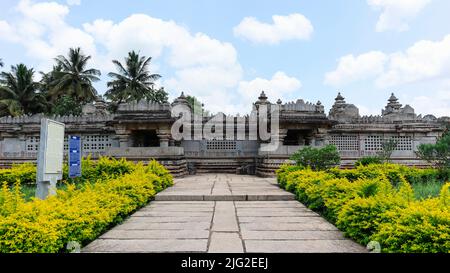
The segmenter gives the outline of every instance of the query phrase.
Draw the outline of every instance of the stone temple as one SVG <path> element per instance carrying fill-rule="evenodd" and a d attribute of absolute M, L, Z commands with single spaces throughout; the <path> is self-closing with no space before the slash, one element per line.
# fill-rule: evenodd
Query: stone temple
<path fill-rule="evenodd" d="M 223 118 L 223 126 L 214 125 L 215 138 L 194 138 L 190 140 L 175 140 L 172 136 L 172 125 L 180 118 L 172 113 L 174 107 L 180 105 L 189 106 L 188 101 L 183 94 L 171 103 L 160 104 L 144 101 L 119 104 L 117 111 L 113 114 L 106 110 L 106 103 L 100 98 L 92 104 L 84 105 L 82 116 L 58 116 L 50 118 L 66 124 L 66 135 L 78 135 L 82 137 L 83 156 L 91 155 L 94 159 L 100 156 L 107 156 L 145 162 L 153 158 L 165 165 L 175 176 L 204 172 L 228 172 L 269 176 L 296 151 L 306 146 L 314 146 L 318 147 L 328 144 L 336 145 L 341 155 L 342 167 L 350 167 L 358 158 L 377 154 L 386 140 L 395 139 L 397 146 L 391 157 L 392 161 L 397 163 L 420 166 L 424 164 L 416 155 L 418 145 L 425 143 L 434 143 L 450 123 L 449 117 L 437 118 L 431 115 L 416 115 L 414 109 L 408 105 L 402 106 L 393 93 L 380 116 L 360 116 L 358 108 L 354 105 L 346 102 L 343 96 L 339 93 L 328 115 L 320 101 L 315 104 L 301 100 L 284 103 L 280 100 L 272 104 L 263 92 L 253 106 L 252 114 L 248 116 L 227 116 L 220 113 L 214 116 L 207 116 L 193 122 L 193 127 L 198 126 L 202 129 L 221 114 Z M 44 115 L 9 117 L 0 117 L 0 166 L 7 167 L 14 163 L 36 161 L 39 143 L 40 121 Z M 279 129 L 276 136 L 271 136 L 280 144 L 276 150 L 266 151 L 260 148 L 268 141 L 262 141 L 259 135 L 254 139 L 249 137 L 253 133 L 252 115 L 258 115 L 261 106 L 279 108 Z M 270 124 L 270 114 L 266 123 Z"/>

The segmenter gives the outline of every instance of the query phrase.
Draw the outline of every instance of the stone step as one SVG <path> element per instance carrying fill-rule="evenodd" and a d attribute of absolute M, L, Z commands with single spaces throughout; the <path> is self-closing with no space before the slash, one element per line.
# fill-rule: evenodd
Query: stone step
<path fill-rule="evenodd" d="M 191 194 L 187 193 L 173 194 L 159 194 L 155 197 L 155 201 L 288 201 L 295 200 L 295 196 L 291 193 L 285 192 L 287 193 L 267 194 L 235 194 L 213 195 Z"/>

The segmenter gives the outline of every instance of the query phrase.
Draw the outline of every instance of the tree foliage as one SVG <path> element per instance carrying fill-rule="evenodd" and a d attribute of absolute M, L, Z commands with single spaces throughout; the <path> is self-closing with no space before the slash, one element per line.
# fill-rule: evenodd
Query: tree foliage
<path fill-rule="evenodd" d="M 56 102 L 52 105 L 50 113 L 49 114 L 53 115 L 66 116 L 71 115 L 76 116 L 81 115 L 82 111 L 82 105 L 76 101 L 71 97 L 66 95 L 63 95 L 55 101 Z"/>
<path fill-rule="evenodd" d="M 378 152 L 378 156 L 381 160 L 383 162 L 389 162 L 393 152 L 394 152 L 397 147 L 398 143 L 395 139 L 391 138 L 382 142 L 381 146 L 381 150 Z"/>
<path fill-rule="evenodd" d="M 335 145 L 328 145 L 321 148 L 316 148 L 308 146 L 299 150 L 292 155 L 291 159 L 295 161 L 298 166 L 305 167 L 309 167 L 313 170 L 325 170 L 334 166 L 340 164 L 340 156 L 338 151 Z"/>
<path fill-rule="evenodd" d="M 209 111 L 204 109 L 204 105 L 194 96 L 187 95 L 186 100 L 188 101 L 189 105 L 193 111 L 194 114 L 199 115 L 203 115 L 208 116 L 210 112 Z"/>
<path fill-rule="evenodd" d="M 108 90 L 105 94 L 105 97 L 117 104 L 124 102 L 134 101 L 138 101 L 143 99 L 159 103 L 164 103 L 168 101 L 168 95 L 163 88 L 155 89 L 155 81 L 162 77 L 158 74 L 150 74 L 149 67 L 152 57 L 141 56 L 134 51 L 130 51 L 123 64 L 117 60 L 112 60 L 118 71 L 118 73 L 112 72 L 107 75 L 113 79 L 107 83 Z"/>
<path fill-rule="evenodd" d="M 438 141 L 434 144 L 423 144 L 419 145 L 417 153 L 420 158 L 432 164 L 434 164 L 440 169 L 450 169 L 450 132 L 447 130 Z"/>
<path fill-rule="evenodd" d="M 44 95 L 38 91 L 39 84 L 34 81 L 34 70 L 23 64 L 19 64 L 15 66 L 12 66 L 10 72 L 2 72 L 0 75 L 0 114 L 3 115 L 19 116 L 25 114 L 32 114 L 45 111 L 47 103 Z"/>
<path fill-rule="evenodd" d="M 73 97 L 77 102 L 84 103 L 91 102 L 96 98 L 97 92 L 93 86 L 93 82 L 97 82 L 101 73 L 99 70 L 87 67 L 91 56 L 84 55 L 80 48 L 70 48 L 67 58 L 61 55 L 55 59 L 58 70 L 53 70 L 53 74 L 49 76 L 55 78 L 50 83 L 50 96 L 58 98 L 64 95 Z"/>

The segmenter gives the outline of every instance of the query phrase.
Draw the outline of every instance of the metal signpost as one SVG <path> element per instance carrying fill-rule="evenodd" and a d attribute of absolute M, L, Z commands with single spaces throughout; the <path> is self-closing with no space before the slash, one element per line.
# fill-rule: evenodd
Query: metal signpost
<path fill-rule="evenodd" d="M 68 160 L 69 164 L 69 177 L 71 178 L 80 177 L 81 175 L 81 138 L 78 136 L 70 136 L 69 139 L 69 156 Z"/>
<path fill-rule="evenodd" d="M 62 179 L 62 175 L 64 146 L 64 136 L 65 124 L 48 119 L 41 119 L 40 143 L 37 164 L 37 186 L 36 197 L 42 199 L 46 199 L 48 195 L 56 195 L 56 184 L 58 180 Z"/>

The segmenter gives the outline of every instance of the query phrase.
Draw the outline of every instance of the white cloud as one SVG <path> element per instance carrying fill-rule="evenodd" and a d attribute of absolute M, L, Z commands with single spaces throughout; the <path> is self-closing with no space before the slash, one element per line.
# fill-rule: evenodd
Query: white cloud
<path fill-rule="evenodd" d="M 340 58 L 337 67 L 334 71 L 326 73 L 325 78 L 325 83 L 334 86 L 339 86 L 351 83 L 359 80 L 376 79 L 375 82 L 378 87 L 383 88 L 442 78 L 450 78 L 450 35 L 448 35 L 440 41 L 420 41 L 403 51 L 396 52 L 391 54 L 375 51 L 362 54 L 358 56 L 348 55 Z"/>
<path fill-rule="evenodd" d="M 450 116 L 450 79 L 435 82 L 430 89 L 429 86 L 427 92 L 422 92 L 423 94 L 416 96 L 405 96 L 404 101 L 410 105 L 415 108 L 417 114 L 421 114 L 424 115 L 429 114 L 433 114 L 437 117 L 446 116 Z"/>
<path fill-rule="evenodd" d="M 107 54 L 102 58 L 106 62 L 105 66 L 109 65 L 111 59 L 122 58 L 129 50 L 140 50 L 142 54 L 153 57 L 159 61 L 164 61 L 166 65 L 175 70 L 174 74 L 165 77 L 162 82 L 168 91 L 172 91 L 172 97 L 178 96 L 181 91 L 202 98 L 209 108 L 222 109 L 221 105 L 232 98 L 232 89 L 235 88 L 242 76 L 242 69 L 237 59 L 237 52 L 231 44 L 214 39 L 202 33 L 191 34 L 185 27 L 179 25 L 172 21 L 166 21 L 143 14 L 135 14 L 118 23 L 114 23 L 111 21 L 97 20 L 92 23 L 83 25 L 85 31 L 93 36 L 98 43 L 105 47 Z M 216 101 L 217 96 L 222 93 L 227 94 L 229 98 Z"/>
<path fill-rule="evenodd" d="M 264 91 L 268 97 L 270 101 L 275 102 L 279 98 L 285 101 L 285 100 L 289 99 L 294 92 L 299 90 L 302 86 L 301 81 L 294 77 L 290 77 L 283 72 L 279 71 L 273 75 L 271 79 L 257 78 L 250 81 L 241 81 L 239 84 L 238 90 L 241 95 L 243 100 L 247 103 L 254 102 L 256 98 L 260 95 L 261 91 Z"/>
<path fill-rule="evenodd" d="M 370 107 L 365 105 L 357 104 L 356 106 L 359 110 L 359 114 L 362 116 L 368 116 L 373 115 L 371 116 L 376 116 L 381 114 L 381 110 L 377 107 Z"/>
<path fill-rule="evenodd" d="M 409 83 L 441 77 L 450 77 L 450 35 L 447 35 L 443 40 L 434 42 L 435 41 L 419 41 L 409 48 L 404 52 L 399 52 L 391 54 L 388 66 L 386 70 L 377 80 L 377 84 L 382 87 L 386 87 Z"/>
<path fill-rule="evenodd" d="M 325 83 L 334 86 L 338 86 L 346 84 L 351 82 L 368 79 L 368 78 L 376 76 L 383 72 L 385 64 L 387 60 L 387 56 L 383 53 L 378 51 L 372 51 L 356 56 L 352 55 L 352 54 L 344 56 L 339 59 L 338 65 L 335 71 L 329 72 L 325 75 Z"/>
<path fill-rule="evenodd" d="M 81 0 L 68 0 L 66 1 L 69 6 L 81 5 Z"/>
<path fill-rule="evenodd" d="M 276 44 L 282 41 L 289 40 L 308 40 L 312 34 L 314 29 L 310 21 L 302 14 L 295 13 L 285 16 L 276 15 L 272 16 L 273 23 L 264 23 L 253 17 L 247 17 L 242 20 L 239 25 L 233 29 L 235 36 L 244 38 L 255 43 Z"/>
<path fill-rule="evenodd" d="M 390 30 L 397 31 L 405 31 L 409 29 L 409 24 L 410 20 L 416 17 L 432 0 L 367 0 L 367 2 L 372 8 L 377 10 L 381 10 L 381 14 L 376 25 L 376 31 L 381 32 Z"/>
<path fill-rule="evenodd" d="M 99 19 L 83 24 L 81 29 L 72 26 L 65 20 L 70 11 L 69 6 L 51 2 L 34 3 L 28 0 L 21 0 L 16 9 L 20 16 L 14 21 L 0 21 L 0 40 L 19 44 L 25 48 L 25 53 L 38 64 L 37 70 L 45 71 L 53 66 L 53 58 L 60 54 L 66 54 L 69 47 L 81 46 L 85 53 L 92 56 L 91 66 L 101 69 L 106 80 L 106 73 L 115 69 L 110 60 L 115 59 L 122 60 L 130 50 L 137 50 L 143 55 L 153 57 L 151 69 L 154 74 L 164 70 L 163 77 L 158 83 L 166 88 L 172 98 L 178 96 L 181 91 L 198 97 L 212 112 L 238 113 L 249 112 L 252 102 L 256 101 L 260 91 L 264 89 L 273 99 L 280 97 L 287 96 L 302 86 L 300 81 L 279 71 L 269 80 L 258 78 L 251 81 L 242 81 L 243 71 L 237 57 L 237 53 L 232 44 L 215 39 L 203 33 L 192 33 L 185 27 L 169 20 L 163 20 L 143 14 L 134 14 L 118 22 Z M 105 92 L 105 82 L 99 84 L 99 92 Z"/>
<path fill-rule="evenodd" d="M 18 42 L 20 38 L 19 38 L 15 32 L 15 30 L 8 22 L 4 21 L 0 21 L 0 36 L 3 40 L 11 42 Z"/>
<path fill-rule="evenodd" d="M 80 46 L 88 54 L 95 54 L 96 50 L 94 39 L 82 30 L 72 27 L 65 22 L 65 18 L 69 12 L 69 7 L 54 2 L 45 2 L 35 3 L 29 0 L 21 0 L 16 7 L 16 11 L 21 15 L 20 19 L 13 23 L 9 23 L 4 21 L 0 21 L 0 39 L 21 44 L 26 49 L 25 53 L 30 57 L 37 60 L 39 64 L 38 70 L 45 70 L 50 68 L 53 63 L 53 58 L 61 54 L 65 54 L 70 47 Z"/>

